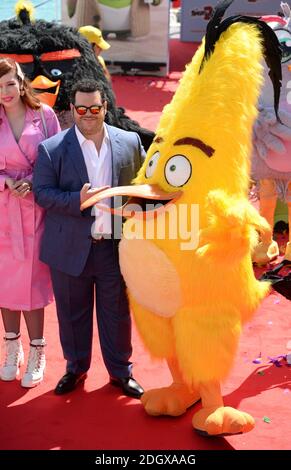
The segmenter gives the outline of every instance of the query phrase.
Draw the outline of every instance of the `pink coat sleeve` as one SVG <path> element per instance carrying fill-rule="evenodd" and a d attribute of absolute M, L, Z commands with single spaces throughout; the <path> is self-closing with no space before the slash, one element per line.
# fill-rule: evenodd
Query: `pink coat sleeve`
<path fill-rule="evenodd" d="M 47 105 L 43 104 L 42 106 L 46 123 L 47 129 L 48 137 L 51 137 L 61 131 L 61 128 L 57 117 L 55 113 L 52 108 Z"/>
<path fill-rule="evenodd" d="M 5 187 L 5 181 L 7 177 L 6 175 L 0 175 L 0 191 L 4 191 Z"/>

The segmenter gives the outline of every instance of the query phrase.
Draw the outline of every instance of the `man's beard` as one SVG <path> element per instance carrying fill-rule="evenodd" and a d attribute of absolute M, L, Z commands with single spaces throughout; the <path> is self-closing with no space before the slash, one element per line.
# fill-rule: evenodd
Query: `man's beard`
<path fill-rule="evenodd" d="M 100 121 L 94 120 L 90 121 L 82 121 L 80 123 L 80 129 L 83 134 L 88 136 L 97 134 L 98 133 L 102 130 L 103 124 L 98 122 Z M 89 126 L 88 124 L 90 122 Z"/>

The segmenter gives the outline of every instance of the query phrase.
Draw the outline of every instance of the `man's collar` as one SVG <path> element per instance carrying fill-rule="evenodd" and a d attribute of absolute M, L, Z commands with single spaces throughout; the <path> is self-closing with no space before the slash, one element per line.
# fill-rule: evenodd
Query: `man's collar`
<path fill-rule="evenodd" d="M 83 134 L 81 133 L 76 124 L 75 125 L 75 130 L 77 138 L 81 147 L 82 147 L 82 144 L 87 140 Z"/>

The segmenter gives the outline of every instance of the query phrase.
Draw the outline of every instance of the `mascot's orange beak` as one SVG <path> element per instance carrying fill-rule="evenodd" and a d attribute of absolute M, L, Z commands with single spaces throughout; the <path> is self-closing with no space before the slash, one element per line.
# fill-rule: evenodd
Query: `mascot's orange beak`
<path fill-rule="evenodd" d="M 288 65 L 288 69 L 291 73 L 291 65 Z"/>
<path fill-rule="evenodd" d="M 55 105 L 59 91 L 61 81 L 54 82 L 50 80 L 46 77 L 42 75 L 38 75 L 31 83 L 31 87 L 32 86 L 35 92 L 37 92 L 38 96 L 39 99 L 42 103 L 47 104 L 52 107 Z M 47 90 L 52 88 L 56 88 L 54 92 L 50 92 L 42 91 L 43 90 Z"/>
<path fill-rule="evenodd" d="M 109 211 L 114 214 L 126 217 L 146 218 L 150 212 L 154 216 L 165 210 L 165 207 L 176 202 L 183 192 L 179 191 L 170 193 L 164 191 L 157 185 L 145 185 L 123 186 L 105 189 L 94 195 L 81 205 L 81 210 L 85 209 L 96 204 L 96 207 L 105 211 Z M 104 199 L 114 197 L 129 196 L 128 201 L 120 207 L 109 208 L 103 204 L 98 204 Z"/>

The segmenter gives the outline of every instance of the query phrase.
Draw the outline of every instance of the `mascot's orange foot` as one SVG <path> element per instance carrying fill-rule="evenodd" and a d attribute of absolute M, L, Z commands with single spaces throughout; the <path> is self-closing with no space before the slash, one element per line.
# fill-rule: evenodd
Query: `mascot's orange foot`
<path fill-rule="evenodd" d="M 279 249 L 278 245 L 276 241 L 275 242 L 273 239 L 271 243 L 267 243 L 259 242 L 257 246 L 255 248 L 253 252 L 252 259 L 252 261 L 258 264 L 266 264 L 274 260 L 279 254 Z"/>
<path fill-rule="evenodd" d="M 196 391 L 191 391 L 186 385 L 173 383 L 171 386 L 147 391 L 142 395 L 141 400 L 146 411 L 149 415 L 156 416 L 160 415 L 179 416 L 183 414 L 188 408 L 200 399 L 200 394 Z"/>
<path fill-rule="evenodd" d="M 193 416 L 192 423 L 194 428 L 198 433 L 211 436 L 239 434 L 251 431 L 254 427 L 255 423 L 254 419 L 248 414 L 230 407 L 221 407 L 217 408 L 203 408 Z"/>

